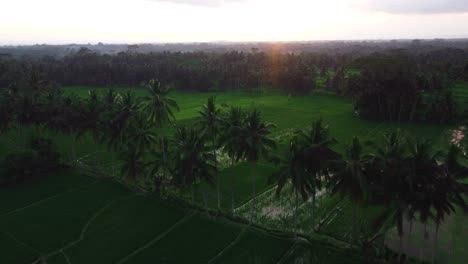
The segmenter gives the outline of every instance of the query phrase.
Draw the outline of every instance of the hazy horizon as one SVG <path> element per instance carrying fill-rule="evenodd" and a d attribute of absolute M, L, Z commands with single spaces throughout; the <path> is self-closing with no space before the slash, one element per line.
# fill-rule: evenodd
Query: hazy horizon
<path fill-rule="evenodd" d="M 45 0 L 41 1 L 25 0 L 4 0 L 2 7 L 6 12 L 0 18 L 0 45 L 69 44 L 100 43 L 133 44 L 195 43 L 218 42 L 336 41 L 412 39 L 449 39 L 468 38 L 468 23 L 468 0 L 331 0 L 325 1 L 295 0 L 284 1 L 278 0 L 96 0 Z"/>

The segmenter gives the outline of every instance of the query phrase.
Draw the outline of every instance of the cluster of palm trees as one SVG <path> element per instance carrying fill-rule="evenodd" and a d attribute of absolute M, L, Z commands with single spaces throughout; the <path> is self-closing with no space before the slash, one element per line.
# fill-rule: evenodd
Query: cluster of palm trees
<path fill-rule="evenodd" d="M 298 131 L 290 141 L 288 150 L 282 157 L 275 160 L 280 164 L 278 172 L 274 176 L 278 183 L 276 192 L 280 194 L 284 186 L 289 183 L 295 195 L 296 212 L 295 221 L 296 231 L 298 224 L 297 214 L 298 200 L 299 195 L 306 202 L 312 195 L 312 213 L 315 207 L 315 195 L 323 186 L 334 193 L 349 197 L 357 207 L 367 204 L 373 204 L 382 205 L 385 209 L 383 216 L 392 217 L 397 227 L 401 244 L 404 233 L 403 224 L 405 220 L 410 222 L 410 234 L 414 221 L 419 221 L 426 225 L 428 221 L 433 221 L 436 225 L 435 235 L 437 240 L 439 228 L 444 219 L 459 207 L 466 210 L 467 206 L 463 196 L 468 190 L 467 186 L 458 181 L 458 177 L 466 174 L 467 170 L 457 159 L 459 147 L 452 145 L 446 155 L 439 151 L 434 151 L 432 142 L 428 140 L 412 140 L 398 131 L 384 135 L 382 145 L 371 142 L 363 143 L 355 136 L 342 157 L 332 150 L 329 145 L 335 141 L 329 135 L 328 127 L 321 120 L 314 122 L 310 131 Z M 367 242 L 375 240 L 382 233 L 377 233 L 373 238 L 365 238 Z M 369 149 L 368 153 L 364 152 L 365 146 Z"/>

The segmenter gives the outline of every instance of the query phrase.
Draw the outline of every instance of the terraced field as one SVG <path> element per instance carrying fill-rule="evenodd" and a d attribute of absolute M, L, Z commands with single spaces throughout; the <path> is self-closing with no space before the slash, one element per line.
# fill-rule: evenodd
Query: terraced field
<path fill-rule="evenodd" d="M 155 197 L 132 193 L 116 182 L 110 180 L 98 179 L 82 176 L 69 170 L 64 170 L 59 173 L 32 181 L 15 184 L 1 190 L 0 195 L 0 246 L 2 250 L 2 264 L 31 263 L 39 259 L 46 263 L 58 264 L 75 263 L 238 263 L 272 263 L 292 257 L 287 254 L 296 246 L 297 241 L 292 236 L 275 234 L 235 222 L 221 216 L 211 216 L 187 207 L 173 206 Z M 318 243 L 316 249 L 311 243 L 302 241 L 308 248 L 304 254 L 294 254 L 294 257 L 311 258 L 324 260 L 333 254 L 337 260 L 336 264 L 345 259 L 349 263 L 360 263 L 351 261 L 343 253 L 336 255 L 341 250 L 329 244 Z"/>

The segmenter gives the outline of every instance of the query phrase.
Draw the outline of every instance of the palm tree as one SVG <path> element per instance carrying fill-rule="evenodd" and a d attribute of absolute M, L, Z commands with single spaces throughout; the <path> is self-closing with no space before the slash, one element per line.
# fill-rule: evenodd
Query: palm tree
<path fill-rule="evenodd" d="M 137 146 L 132 143 L 128 143 L 125 151 L 121 153 L 120 158 L 123 162 L 122 170 L 121 171 L 123 175 L 127 177 L 130 181 L 135 182 L 137 175 L 141 174 L 145 169 L 146 165 L 143 160 L 143 152 L 139 151 Z"/>
<path fill-rule="evenodd" d="M 463 178 L 468 176 L 468 168 L 462 165 L 459 160 L 460 157 L 465 157 L 461 148 L 455 144 L 451 144 L 445 157 L 445 162 L 446 168 L 448 173 L 458 178 L 458 177 Z"/>
<path fill-rule="evenodd" d="M 231 161 L 231 166 L 234 166 L 234 163 L 240 159 L 242 155 L 240 147 L 241 141 L 241 129 L 243 121 L 244 115 L 243 110 L 239 107 L 235 107 L 231 106 L 229 111 L 225 117 L 222 120 L 219 138 L 219 142 L 223 147 L 224 152 L 228 155 Z M 234 199 L 234 177 L 231 183 L 231 201 L 232 213 L 234 214 L 234 209 L 235 204 Z"/>
<path fill-rule="evenodd" d="M 419 140 L 415 142 L 409 142 L 409 147 L 410 151 L 407 160 L 408 162 L 409 172 L 406 180 L 407 184 L 407 190 L 403 190 L 404 194 L 409 194 L 402 197 L 409 199 L 405 202 L 409 205 L 408 214 L 410 217 L 419 212 L 421 222 L 425 224 L 430 217 L 435 222 L 436 226 L 433 252 L 436 252 L 439 228 L 445 217 L 455 211 L 456 205 L 466 208 L 466 204 L 462 194 L 467 191 L 464 186 L 455 179 L 448 171 L 446 166 L 439 164 L 437 158 L 442 155 L 440 151 L 432 152 L 432 142 L 428 140 Z M 411 217 L 409 221 L 414 221 Z"/>
<path fill-rule="evenodd" d="M 279 163 L 279 167 L 277 171 L 272 175 L 272 179 L 276 179 L 277 183 L 276 195 L 279 197 L 283 188 L 287 182 L 290 182 L 295 195 L 295 231 L 297 235 L 298 229 L 298 199 L 299 193 L 303 200 L 307 201 L 312 190 L 312 184 L 309 177 L 307 177 L 305 169 L 305 165 L 301 156 L 302 151 L 298 145 L 297 136 L 290 140 L 288 151 L 284 158 L 275 159 L 275 163 Z"/>
<path fill-rule="evenodd" d="M 48 126 L 53 130 L 57 132 L 61 132 L 70 135 L 72 138 L 72 154 L 71 152 L 72 163 L 75 164 L 77 160 L 76 153 L 76 145 L 77 133 L 83 120 L 80 111 L 80 101 L 75 95 L 71 95 L 63 98 L 60 104 L 61 113 L 56 117 L 52 119 L 48 122 Z"/>
<path fill-rule="evenodd" d="M 157 80 L 151 79 L 147 86 L 148 96 L 143 97 L 144 106 L 144 110 L 147 114 L 148 118 L 155 126 L 159 128 L 168 123 L 176 119 L 173 113 L 173 109 L 179 110 L 179 108 L 175 100 L 167 96 L 171 91 L 170 87 L 161 85 L 161 83 Z M 162 165 L 163 173 L 163 180 L 167 180 L 167 171 L 168 169 L 166 140 L 161 136 L 159 140 L 161 146 L 163 157 L 163 167 Z"/>
<path fill-rule="evenodd" d="M 147 122 L 145 117 L 141 113 L 137 113 L 133 118 L 128 128 L 126 142 L 132 142 L 135 146 L 138 151 L 144 154 L 147 148 L 156 143 L 156 136 L 155 132 L 151 129 L 151 125 Z"/>
<path fill-rule="evenodd" d="M 337 153 L 330 149 L 330 145 L 336 142 L 336 140 L 330 136 L 328 125 L 324 124 L 321 118 L 312 123 L 311 129 L 306 131 L 300 130 L 296 132 L 299 138 L 302 150 L 301 156 L 303 160 L 307 174 L 311 179 L 312 213 L 313 225 L 315 225 L 315 220 L 316 196 L 318 190 L 322 189 L 323 179 L 324 177 L 329 183 L 329 172 L 328 170 L 330 163 L 339 159 L 339 155 Z"/>
<path fill-rule="evenodd" d="M 246 117 L 240 132 L 241 142 L 239 146 L 243 157 L 248 161 L 253 163 L 254 167 L 262 156 L 265 157 L 269 154 L 270 149 L 276 148 L 275 141 L 269 138 L 272 130 L 275 126 L 270 123 L 265 123 L 262 121 L 261 114 L 256 108 L 247 113 Z M 253 199 L 251 207 L 250 220 L 251 222 L 253 219 L 253 215 L 256 204 L 256 200 L 255 181 L 253 173 L 251 173 L 252 189 Z"/>
<path fill-rule="evenodd" d="M 220 189 L 220 183 L 219 176 L 217 172 L 218 167 L 217 164 L 217 159 L 216 152 L 217 146 L 216 142 L 221 122 L 221 110 L 216 107 L 215 101 L 215 97 L 212 96 L 208 98 L 207 103 L 203 105 L 202 110 L 203 111 L 199 111 L 200 119 L 198 123 L 202 128 L 202 133 L 206 135 L 211 138 L 212 150 L 213 155 L 215 160 L 215 173 L 217 192 L 217 208 L 221 210 Z"/>
<path fill-rule="evenodd" d="M 126 143 L 126 139 L 132 120 L 138 112 L 138 105 L 136 101 L 134 93 L 128 91 L 118 102 L 107 114 L 107 118 L 105 118 L 107 122 L 105 137 L 107 137 L 102 140 L 108 140 L 108 145 L 112 148 L 117 149 L 124 143 Z"/>
<path fill-rule="evenodd" d="M 165 124 L 170 122 L 176 118 L 173 113 L 173 109 L 179 110 L 179 108 L 175 100 L 167 96 L 171 91 L 170 87 L 163 85 L 157 80 L 151 79 L 146 87 L 149 94 L 148 96 L 143 97 L 144 109 L 147 113 L 149 120 L 153 123 L 158 127 L 161 127 Z"/>
<path fill-rule="evenodd" d="M 400 239 L 400 253 L 403 246 L 403 225 L 404 217 L 409 207 L 408 203 L 411 193 L 408 192 L 409 183 L 408 175 L 407 150 L 405 142 L 406 139 L 398 129 L 390 134 L 384 134 L 384 141 L 382 146 L 372 144 L 376 151 L 376 155 L 371 155 L 370 166 L 376 177 L 373 187 L 373 199 L 378 202 L 383 203 L 387 209 L 393 213 Z"/>
<path fill-rule="evenodd" d="M 81 112 L 83 121 L 80 125 L 79 130 L 77 134 L 77 138 L 83 136 L 86 132 L 90 132 L 96 143 L 102 136 L 101 134 L 102 130 L 100 124 L 101 116 L 104 110 L 101 104 L 101 99 L 99 95 L 96 90 L 90 90 L 88 93 L 88 97 L 85 101 L 82 107 L 82 111 Z"/>
<path fill-rule="evenodd" d="M 368 171 L 366 170 L 369 162 L 369 158 L 363 155 L 361 143 L 357 137 L 354 137 L 351 144 L 347 148 L 345 152 L 345 158 L 335 163 L 333 170 L 333 174 L 331 177 L 332 186 L 333 186 L 332 192 L 341 194 L 343 196 L 349 196 L 355 205 L 353 214 L 354 220 L 354 227 L 357 227 L 356 214 L 357 206 L 367 201 L 368 200 L 369 186 Z"/>
<path fill-rule="evenodd" d="M 192 186 L 192 202 L 195 203 L 195 187 L 197 180 L 202 181 L 206 181 L 211 184 L 213 181 L 213 174 L 215 170 L 214 163 L 214 157 L 211 152 L 209 147 L 205 143 L 204 136 L 198 133 L 193 127 L 189 128 L 185 127 L 179 127 L 176 132 L 175 136 L 172 162 L 173 180 L 176 185 L 183 187 L 188 186 Z"/>
<path fill-rule="evenodd" d="M 158 143 L 160 144 L 151 150 L 151 162 L 148 167 L 149 169 L 148 173 L 150 177 L 154 177 L 154 185 L 156 193 L 164 192 L 164 188 L 165 184 L 162 177 L 158 176 L 161 170 L 161 164 L 164 164 L 165 154 L 169 156 L 171 155 L 169 151 L 169 143 L 167 138 L 162 138 Z"/>
<path fill-rule="evenodd" d="M 7 93 L 0 92 L 0 134 L 4 133 L 5 132 L 9 129 L 10 124 L 12 121 L 14 116 L 13 115 L 13 108 L 14 110 L 13 103 L 13 98 Z"/>
<path fill-rule="evenodd" d="M 109 110 L 113 110 L 116 105 L 121 99 L 120 94 L 116 92 L 112 89 L 108 89 L 106 93 L 104 94 L 103 99 L 104 106 L 109 112 Z"/>

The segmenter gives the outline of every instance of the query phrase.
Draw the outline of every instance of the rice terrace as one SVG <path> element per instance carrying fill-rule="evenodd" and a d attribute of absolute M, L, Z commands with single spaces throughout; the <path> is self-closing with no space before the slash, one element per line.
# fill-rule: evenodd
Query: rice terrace
<path fill-rule="evenodd" d="M 0 264 L 184 264 L 189 263 L 296 264 L 422 263 L 468 264 L 468 42 L 468 31 L 459 25 L 468 23 L 468 6 L 463 0 L 440 3 L 411 0 L 404 2 L 354 0 L 290 1 L 144 0 L 85 0 L 74 5 L 57 1 L 6 0 L 2 5 L 8 10 L 0 19 Z"/>

